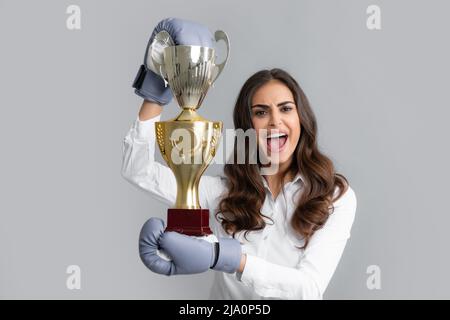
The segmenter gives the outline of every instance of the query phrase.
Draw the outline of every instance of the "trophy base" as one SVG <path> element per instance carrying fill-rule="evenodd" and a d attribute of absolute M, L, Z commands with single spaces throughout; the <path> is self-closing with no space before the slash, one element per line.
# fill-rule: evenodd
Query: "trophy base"
<path fill-rule="evenodd" d="M 167 227 L 164 231 L 173 231 L 187 235 L 194 236 L 202 236 L 211 235 L 212 232 L 209 226 L 209 209 L 187 209 L 169 208 L 168 211 Z"/>

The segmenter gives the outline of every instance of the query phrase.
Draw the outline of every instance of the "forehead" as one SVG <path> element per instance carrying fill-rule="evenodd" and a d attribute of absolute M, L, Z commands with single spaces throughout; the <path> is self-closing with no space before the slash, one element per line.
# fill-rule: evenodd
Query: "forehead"
<path fill-rule="evenodd" d="M 292 93 L 288 87 L 285 84 L 278 80 L 271 80 L 256 90 L 252 98 L 252 105 L 257 104 L 269 104 L 274 103 L 274 104 L 285 101 L 290 101 L 294 102 L 294 98 Z"/>

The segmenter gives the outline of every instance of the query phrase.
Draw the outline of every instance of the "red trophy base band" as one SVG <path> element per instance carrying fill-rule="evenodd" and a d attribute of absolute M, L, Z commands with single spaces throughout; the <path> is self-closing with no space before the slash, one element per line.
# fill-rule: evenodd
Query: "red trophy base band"
<path fill-rule="evenodd" d="M 209 209 L 185 209 L 169 208 L 168 211 L 167 227 L 165 231 L 175 231 L 186 235 L 195 236 L 203 236 L 213 234 L 209 226 Z"/>

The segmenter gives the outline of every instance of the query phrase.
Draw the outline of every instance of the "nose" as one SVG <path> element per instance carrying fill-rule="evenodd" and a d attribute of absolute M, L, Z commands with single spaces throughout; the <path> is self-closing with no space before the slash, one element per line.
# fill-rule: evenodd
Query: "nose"
<path fill-rule="evenodd" d="M 275 127 L 281 125 L 281 118 L 278 112 L 272 112 L 269 125 Z"/>

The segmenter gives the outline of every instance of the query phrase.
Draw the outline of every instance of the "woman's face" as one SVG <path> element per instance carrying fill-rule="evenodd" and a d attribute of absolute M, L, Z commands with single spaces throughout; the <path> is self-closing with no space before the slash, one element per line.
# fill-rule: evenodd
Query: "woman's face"
<path fill-rule="evenodd" d="M 284 84 L 277 80 L 271 80 L 256 91 L 252 99 L 251 110 L 251 115 L 253 126 L 256 131 L 258 138 L 258 142 L 264 152 L 269 158 L 272 164 L 279 164 L 290 163 L 294 152 L 300 137 L 301 130 L 299 117 L 293 95 L 289 88 Z"/>

